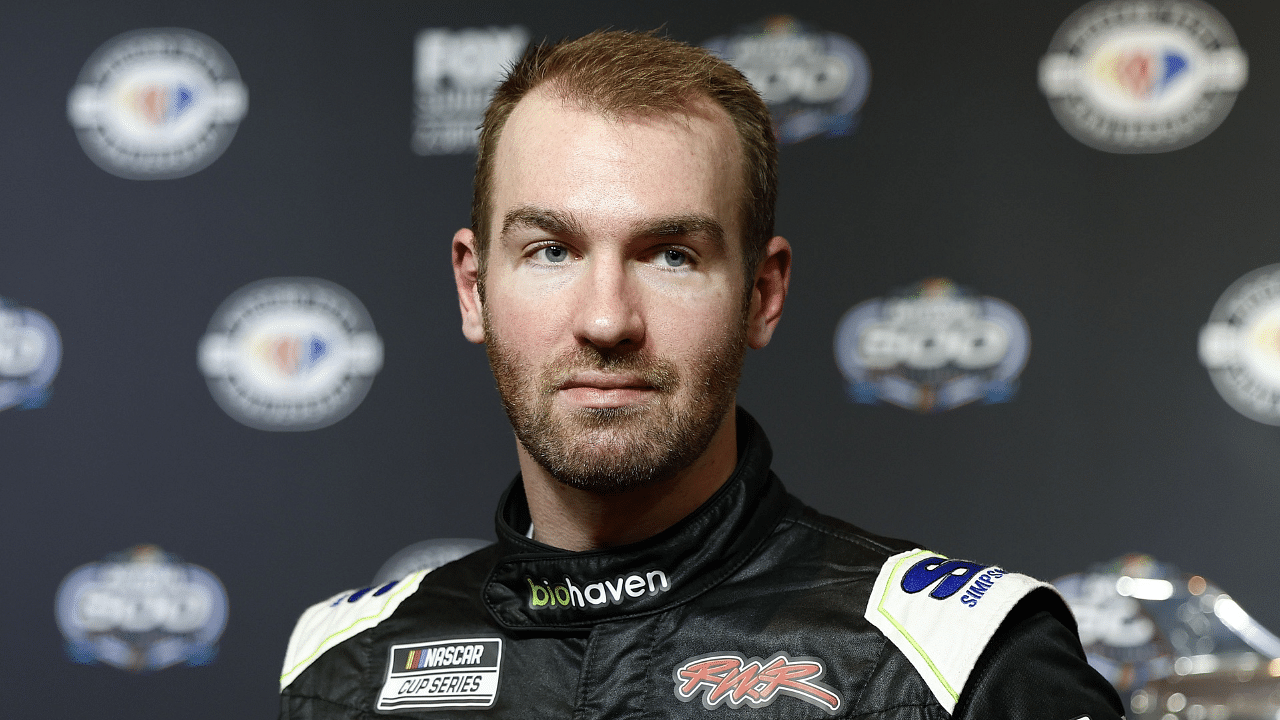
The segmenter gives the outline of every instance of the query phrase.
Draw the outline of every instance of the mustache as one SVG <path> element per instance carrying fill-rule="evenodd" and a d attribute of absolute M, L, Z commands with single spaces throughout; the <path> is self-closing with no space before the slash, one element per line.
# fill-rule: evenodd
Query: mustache
<path fill-rule="evenodd" d="M 585 371 L 594 371 L 627 375 L 660 392 L 667 393 L 674 391 L 680 384 L 680 376 L 674 364 L 641 352 L 604 352 L 592 346 L 583 346 L 561 356 L 544 371 L 540 384 L 543 394 L 552 394 L 560 387 L 572 379 L 575 374 Z"/>

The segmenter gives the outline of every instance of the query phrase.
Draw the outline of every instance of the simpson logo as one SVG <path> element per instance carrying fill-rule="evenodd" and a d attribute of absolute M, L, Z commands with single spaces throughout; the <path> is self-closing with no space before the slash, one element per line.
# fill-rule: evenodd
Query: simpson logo
<path fill-rule="evenodd" d="M 500 638 L 481 638 L 436 641 L 393 646 L 390 651 L 388 674 L 380 693 L 377 708 L 381 711 L 395 711 L 452 708 L 483 708 L 492 706 L 497 696 L 501 665 L 502 642 Z"/>
<path fill-rule="evenodd" d="M 59 369 L 61 357 L 61 342 L 57 329 L 47 317 L 38 311 L 9 304 L 0 298 L 0 411 L 13 407 L 28 409 L 43 407 L 47 402 L 52 381 Z"/>
<path fill-rule="evenodd" d="M 1210 6 L 1197 0 L 1097 0 L 1077 10 L 1056 33 L 1038 71 L 1040 84 L 1058 121 L 1073 137 L 1096 149 L 1118 153 L 1157 153 L 1186 147 L 1206 137 L 1225 119 L 1248 76 L 1247 61 L 1228 22 Z"/>
<path fill-rule="evenodd" d="M 977 400 L 992 404 L 1011 400 L 1016 391 L 1017 379 L 1029 358 L 1029 330 L 1020 313 L 1008 303 L 959 289 L 947 279 L 929 279 L 884 298 L 866 301 L 849 310 L 839 323 L 835 338 L 835 355 L 853 401 L 872 405 L 882 401 L 923 412 L 947 410 Z"/>
<path fill-rule="evenodd" d="M 183 29 L 134 30 L 111 39 L 89 58 L 68 97 L 67 114 L 85 152 L 101 169 L 124 178 L 137 180 L 178 178 L 197 172 L 215 161 L 229 145 L 247 109 L 248 95 L 232 59 L 218 43 L 203 34 Z"/>
<path fill-rule="evenodd" d="M 364 307 L 354 296 L 334 283 L 314 278 L 276 278 L 255 282 L 233 293 L 217 310 L 198 348 L 199 366 L 217 403 L 236 420 L 255 429 L 274 431 L 305 431 L 325 427 L 340 420 L 354 410 L 365 397 L 382 362 L 383 346 Z"/>
<path fill-rule="evenodd" d="M 507 69 L 518 60 L 529 39 L 528 31 L 524 27 L 514 26 L 507 28 L 477 28 L 457 30 L 434 28 L 423 30 L 417 35 L 415 55 L 415 117 L 411 146 L 418 155 L 433 155 L 471 152 L 476 147 L 481 121 L 490 97 Z"/>
<path fill-rule="evenodd" d="M 901 585 L 904 592 L 914 594 L 933 587 L 928 597 L 941 600 L 951 597 L 957 592 L 969 585 L 965 593 L 961 596 L 960 602 L 974 608 L 983 596 L 1005 572 L 1001 569 L 961 560 L 951 560 L 935 556 L 919 561 L 904 574 Z"/>
<path fill-rule="evenodd" d="M 1217 302 L 1199 336 L 1199 355 L 1219 393 L 1235 410 L 1256 421 L 1272 425 L 1280 425 L 1280 263 L 1254 270 L 1232 284 Z"/>
<path fill-rule="evenodd" d="M 788 16 L 776 16 L 738 30 L 734 35 L 707 40 L 705 47 L 737 67 L 760 93 L 770 109 L 780 142 L 793 143 L 817 136 L 836 137 L 848 135 L 857 128 L 859 112 L 869 93 L 871 73 L 867 56 L 859 45 L 847 37 L 807 26 Z"/>
<path fill-rule="evenodd" d="M 692 658 L 674 670 L 675 694 L 683 702 L 689 702 L 700 695 L 705 709 L 714 710 L 723 705 L 736 708 L 746 704 L 753 708 L 770 705 L 781 695 L 789 695 L 815 705 L 834 715 L 842 705 L 842 699 L 835 690 L 819 681 L 825 673 L 825 667 L 819 659 L 808 657 L 791 659 L 784 653 L 779 653 L 766 662 L 755 656 L 749 659 L 739 653 L 718 653 Z"/>
<path fill-rule="evenodd" d="M 529 588 L 529 606 L 534 609 L 549 607 L 569 606 L 581 608 L 621 604 L 629 599 L 664 593 L 671 589 L 666 574 L 659 570 L 652 570 L 642 574 L 638 573 L 618 577 L 611 581 L 603 581 L 578 585 L 566 576 L 563 583 L 553 584 L 545 580 L 539 583 L 530 578 L 525 578 Z"/>

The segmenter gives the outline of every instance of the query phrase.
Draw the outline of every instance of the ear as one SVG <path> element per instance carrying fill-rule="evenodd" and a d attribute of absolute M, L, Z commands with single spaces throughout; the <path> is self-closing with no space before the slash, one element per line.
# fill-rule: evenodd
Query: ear
<path fill-rule="evenodd" d="M 750 298 L 747 334 L 748 345 L 755 350 L 768 344 L 781 317 L 789 286 L 791 265 L 791 249 L 787 239 L 776 235 L 766 245 L 764 257 L 757 270 Z"/>
<path fill-rule="evenodd" d="M 452 263 L 459 300 L 462 319 L 462 331 L 466 339 L 474 343 L 483 343 L 485 339 L 482 303 L 479 290 L 479 259 L 477 254 L 474 233 L 469 229 L 463 228 L 455 233 L 452 243 Z"/>

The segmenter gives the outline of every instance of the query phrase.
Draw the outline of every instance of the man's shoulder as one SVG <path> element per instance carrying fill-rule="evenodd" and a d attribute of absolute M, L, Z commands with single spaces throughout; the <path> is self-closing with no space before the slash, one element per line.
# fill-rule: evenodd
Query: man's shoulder
<path fill-rule="evenodd" d="M 371 647 L 394 637 L 411 627 L 422 628 L 424 619 L 444 625 L 459 618 L 449 616 L 475 611 L 460 606 L 457 597 L 478 595 L 464 591 L 469 586 L 479 587 L 492 564 L 492 546 L 436 568 L 422 568 L 396 580 L 353 590 L 346 590 L 310 607 L 301 615 L 290 637 L 280 680 L 281 690 L 286 688 L 316 664 L 352 664 L 369 655 L 365 652 L 343 652 L 356 642 Z"/>
<path fill-rule="evenodd" d="M 832 551 L 862 557 L 866 563 L 878 566 L 887 558 L 905 550 L 920 547 L 916 542 L 875 534 L 841 519 L 824 514 L 798 500 L 794 500 L 792 509 L 787 515 L 791 529 L 800 535 L 820 540 Z"/>
<path fill-rule="evenodd" d="M 783 536 L 789 536 L 786 564 L 801 573 L 818 577 L 825 573 L 824 585 L 834 582 L 843 587 L 846 599 L 869 624 L 888 640 L 895 653 L 907 659 L 941 705 L 952 713 L 960 694 L 986 650 L 1002 641 L 997 634 L 1016 607 L 1023 613 L 1029 608 L 1045 611 L 1072 632 L 1075 626 L 1068 609 L 1048 584 L 994 565 L 949 557 L 910 541 L 880 536 L 796 502 L 781 530 Z"/>
<path fill-rule="evenodd" d="M 881 631 L 914 667 L 947 712 L 954 712 L 956 703 L 984 653 L 989 654 L 993 641 L 1016 607 L 1043 609 L 1060 618 L 1074 631 L 1074 624 L 1063 602 L 1047 583 L 992 565 L 948 557 L 926 549 L 913 548 L 888 557 L 881 566 L 863 612 L 865 619 Z"/>

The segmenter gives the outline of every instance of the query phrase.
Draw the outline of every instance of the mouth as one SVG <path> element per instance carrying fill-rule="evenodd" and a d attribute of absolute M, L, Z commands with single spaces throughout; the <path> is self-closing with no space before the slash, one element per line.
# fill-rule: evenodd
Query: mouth
<path fill-rule="evenodd" d="M 557 394 L 575 406 L 586 408 L 616 408 L 645 402 L 660 390 L 652 382 L 639 375 L 606 373 L 594 371 L 574 373 L 557 387 Z"/>

